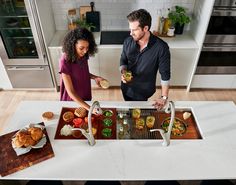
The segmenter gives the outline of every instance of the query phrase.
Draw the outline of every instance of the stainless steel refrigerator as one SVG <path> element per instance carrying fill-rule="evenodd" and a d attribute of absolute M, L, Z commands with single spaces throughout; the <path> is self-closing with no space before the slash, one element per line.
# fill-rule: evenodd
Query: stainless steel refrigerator
<path fill-rule="evenodd" d="M 40 21 L 38 14 L 37 5 L 35 0 L 0 0 L 0 35 L 1 33 L 0 42 L 0 55 L 4 64 L 7 73 L 12 84 L 13 88 L 50 88 L 54 87 L 54 85 L 49 63 L 49 59 L 46 50 L 46 45 L 44 41 L 44 37 L 42 31 Z"/>

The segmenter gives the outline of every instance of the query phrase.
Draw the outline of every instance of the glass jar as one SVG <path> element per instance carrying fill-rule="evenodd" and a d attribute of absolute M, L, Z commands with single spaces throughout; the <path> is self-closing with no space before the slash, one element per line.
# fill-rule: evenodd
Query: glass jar
<path fill-rule="evenodd" d="M 68 29 L 71 30 L 75 29 L 77 27 L 76 20 L 76 9 L 72 9 L 68 11 Z"/>

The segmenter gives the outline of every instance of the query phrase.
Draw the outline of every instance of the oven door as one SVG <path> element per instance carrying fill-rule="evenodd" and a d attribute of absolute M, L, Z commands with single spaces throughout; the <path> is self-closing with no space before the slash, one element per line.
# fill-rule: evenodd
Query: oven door
<path fill-rule="evenodd" d="M 236 43 L 236 8 L 230 8 L 218 7 L 214 7 L 211 18 L 210 19 L 206 35 L 204 43 Z"/>
<path fill-rule="evenodd" d="M 200 55 L 197 68 L 196 70 L 196 74 L 236 74 L 236 64 L 235 60 L 236 56 L 236 45 L 221 45 L 213 44 L 209 45 L 205 44 Z"/>

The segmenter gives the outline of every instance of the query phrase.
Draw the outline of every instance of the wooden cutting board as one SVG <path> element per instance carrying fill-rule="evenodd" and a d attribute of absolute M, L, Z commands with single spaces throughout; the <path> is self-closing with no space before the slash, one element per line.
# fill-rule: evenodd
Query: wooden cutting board
<path fill-rule="evenodd" d="M 31 149 L 28 153 L 18 156 L 16 154 L 11 144 L 11 140 L 12 136 L 19 130 L 0 136 L 0 146 L 1 150 L 0 155 L 0 174 L 2 177 L 24 169 L 38 163 L 48 159 L 54 157 L 54 154 L 46 129 L 44 129 L 44 135 L 45 133 L 47 139 L 47 143 L 42 147 L 44 148 L 36 149 Z M 43 125 L 45 124 L 43 123 L 39 123 Z"/>

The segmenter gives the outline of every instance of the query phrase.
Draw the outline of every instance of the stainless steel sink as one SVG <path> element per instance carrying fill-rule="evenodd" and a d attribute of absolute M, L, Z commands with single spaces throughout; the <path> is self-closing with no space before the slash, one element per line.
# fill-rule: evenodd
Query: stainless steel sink
<path fill-rule="evenodd" d="M 132 109 L 122 110 L 117 109 L 116 127 L 117 139 L 162 139 L 162 138 L 159 132 L 150 132 L 150 127 L 149 129 L 146 125 L 141 129 L 136 128 L 136 123 L 137 119 L 132 118 Z M 202 139 L 202 137 L 199 130 L 193 113 L 191 109 L 187 108 L 189 109 L 176 109 L 175 114 L 176 125 L 177 124 L 179 124 L 183 126 L 184 130 L 181 134 L 175 134 L 179 132 L 174 132 L 173 131 L 173 127 L 172 130 L 171 139 Z M 156 109 L 141 109 L 141 114 L 140 118 L 144 120 L 146 122 L 147 115 L 148 116 L 154 116 L 155 118 L 155 123 L 153 128 L 151 129 L 164 129 L 163 125 L 169 121 L 170 116 L 171 115 L 161 111 L 158 111 L 157 113 Z M 191 113 L 191 115 L 188 119 L 184 120 L 183 117 L 183 113 L 186 112 Z M 174 126 L 177 131 L 178 131 L 178 128 Z"/>
<path fill-rule="evenodd" d="M 121 44 L 122 45 L 125 39 L 126 38 L 130 36 L 130 31 L 101 31 L 101 33 L 100 44 L 109 45 L 117 44 Z"/>

